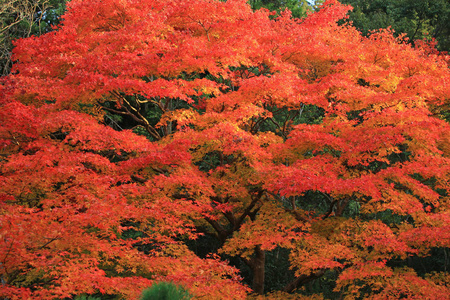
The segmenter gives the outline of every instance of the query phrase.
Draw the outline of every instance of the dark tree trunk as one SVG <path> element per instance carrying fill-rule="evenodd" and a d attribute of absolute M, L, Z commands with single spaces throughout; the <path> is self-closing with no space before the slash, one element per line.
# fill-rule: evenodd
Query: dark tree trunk
<path fill-rule="evenodd" d="M 261 250 L 261 249 L 258 245 L 255 249 L 255 257 L 251 260 L 251 264 L 250 265 L 253 272 L 253 280 L 252 287 L 254 291 L 255 292 L 259 294 L 264 294 L 264 290 L 265 270 L 265 251 Z"/>

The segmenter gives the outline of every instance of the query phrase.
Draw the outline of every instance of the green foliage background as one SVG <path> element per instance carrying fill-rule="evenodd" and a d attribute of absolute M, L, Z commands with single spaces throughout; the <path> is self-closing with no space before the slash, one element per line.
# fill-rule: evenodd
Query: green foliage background
<path fill-rule="evenodd" d="M 354 9 L 349 15 L 349 20 L 353 22 L 353 25 L 365 35 L 369 34 L 373 30 L 390 27 L 398 34 L 405 33 L 412 43 L 414 40 L 429 39 L 435 38 L 438 42 L 438 49 L 441 51 L 450 51 L 450 1 L 446 0 L 373 0 L 369 1 L 363 0 L 340 0 L 341 3 L 353 5 Z"/>

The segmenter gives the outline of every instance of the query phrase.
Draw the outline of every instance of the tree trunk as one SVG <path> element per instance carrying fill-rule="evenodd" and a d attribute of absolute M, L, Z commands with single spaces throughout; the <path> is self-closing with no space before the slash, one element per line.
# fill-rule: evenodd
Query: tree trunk
<path fill-rule="evenodd" d="M 264 294 L 264 290 L 265 270 L 265 251 L 261 250 L 261 249 L 258 245 L 255 249 L 255 257 L 252 259 L 251 264 L 251 268 L 253 272 L 253 280 L 252 287 L 254 291 L 255 292 L 259 294 Z"/>

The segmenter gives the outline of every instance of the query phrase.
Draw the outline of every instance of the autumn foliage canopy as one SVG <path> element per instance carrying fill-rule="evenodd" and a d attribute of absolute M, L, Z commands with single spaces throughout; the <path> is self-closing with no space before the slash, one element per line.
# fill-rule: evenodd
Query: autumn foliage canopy
<path fill-rule="evenodd" d="M 301 295 L 303 284 L 334 274 L 334 292 L 346 299 L 450 299 L 450 276 L 447 272 L 418 273 L 407 260 L 428 256 L 433 249 L 450 248 L 450 127 L 446 120 L 450 102 L 449 57 L 434 50 L 432 43 L 418 42 L 414 48 L 385 29 L 364 37 L 343 19 L 350 8 L 331 0 L 304 19 L 293 19 L 287 10 L 277 17 L 266 10 L 253 11 L 244 0 L 217 1 L 213 0 L 72 0 L 58 30 L 16 42 L 14 74 L 2 80 L 0 92 L 0 296 L 9 299 L 71 299 L 77 295 L 107 295 L 121 299 L 137 299 L 144 289 L 159 281 L 179 283 L 198 299 L 244 299 L 251 293 L 264 294 L 267 254 L 282 248 L 293 275 L 285 287 L 266 298 L 320 299 L 321 295 Z M 200 250 L 193 243 L 207 239 L 217 246 Z M 244 264 L 252 273 L 246 284 L 238 268 Z"/>

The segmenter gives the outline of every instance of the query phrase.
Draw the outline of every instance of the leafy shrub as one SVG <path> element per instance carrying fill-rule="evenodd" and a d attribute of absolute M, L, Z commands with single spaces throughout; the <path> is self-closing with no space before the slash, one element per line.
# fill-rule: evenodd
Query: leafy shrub
<path fill-rule="evenodd" d="M 141 298 L 141 300 L 187 300 L 192 298 L 188 291 L 182 287 L 170 282 L 160 282 L 143 291 Z"/>

